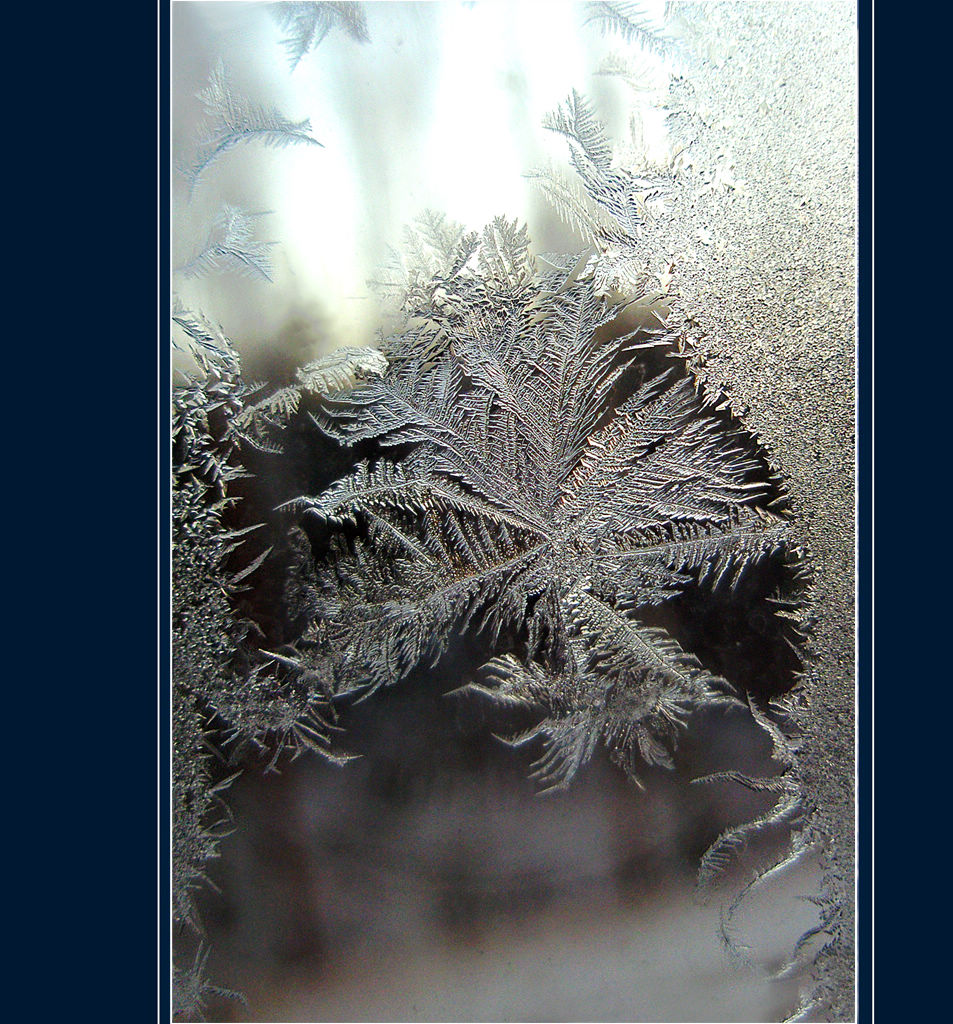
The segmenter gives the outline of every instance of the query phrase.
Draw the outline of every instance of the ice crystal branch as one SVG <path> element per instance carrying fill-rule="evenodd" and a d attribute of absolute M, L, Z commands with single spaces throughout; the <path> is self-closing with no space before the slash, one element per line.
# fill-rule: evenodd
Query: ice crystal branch
<path fill-rule="evenodd" d="M 283 148 L 294 144 L 323 145 L 310 134 L 311 127 L 310 120 L 291 121 L 274 108 L 255 104 L 235 94 L 230 86 L 223 62 L 219 60 L 211 74 L 208 86 L 197 95 L 206 109 L 206 122 L 198 137 L 196 154 L 192 162 L 179 167 L 193 190 L 206 169 L 223 154 L 242 143 L 257 142 L 272 148 Z"/>
<path fill-rule="evenodd" d="M 703 397 L 691 376 L 648 369 L 676 340 L 663 324 L 626 329 L 620 322 L 625 307 L 600 298 L 578 268 L 537 275 L 528 257 L 525 231 L 498 220 L 478 238 L 471 257 L 431 282 L 429 308 L 413 305 L 403 331 L 387 340 L 387 372 L 322 405 L 318 418 L 323 431 L 344 445 L 375 444 L 380 452 L 319 495 L 301 495 L 288 508 L 349 534 L 319 573 L 319 611 L 333 665 L 334 689 L 340 694 L 397 684 L 419 665 L 438 661 L 456 632 L 479 632 L 501 651 L 473 681 L 478 692 L 537 709 L 538 725 L 520 740 L 541 739 L 543 750 L 536 772 L 545 786 L 565 786 L 601 740 L 631 772 L 637 761 L 668 764 L 676 732 L 692 708 L 738 702 L 734 689 L 647 613 L 694 586 L 730 592 L 753 566 L 784 555 L 788 541 L 764 460 L 739 425 L 716 413 L 717 399 Z M 561 122 L 591 143 L 599 135 L 576 102 Z M 460 238 L 453 231 L 442 238 L 447 258 Z"/>
<path fill-rule="evenodd" d="M 597 24 L 605 34 L 616 33 L 628 42 L 663 57 L 670 57 L 678 50 L 677 39 L 662 25 L 657 24 L 648 11 L 640 3 L 612 2 L 593 2 L 584 4 L 587 14 L 586 23 Z"/>
<path fill-rule="evenodd" d="M 357 42 L 368 42 L 369 37 L 363 4 L 354 2 L 335 2 L 328 0 L 325 2 L 282 2 L 269 5 L 270 12 L 285 33 L 282 43 L 288 55 L 290 66 L 293 71 L 305 55 L 318 46 L 333 28 L 338 27 Z"/>
<path fill-rule="evenodd" d="M 252 237 L 254 220 L 267 214 L 263 213 L 248 213 L 226 202 L 219 213 L 203 248 L 177 269 L 185 278 L 193 278 L 224 270 L 228 270 L 246 276 L 271 281 L 273 269 L 269 250 L 277 243 L 272 241 L 262 242 Z"/>

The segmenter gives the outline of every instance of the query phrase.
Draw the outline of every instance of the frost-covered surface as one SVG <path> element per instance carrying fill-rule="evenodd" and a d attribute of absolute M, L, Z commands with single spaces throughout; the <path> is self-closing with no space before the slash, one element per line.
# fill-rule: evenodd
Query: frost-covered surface
<path fill-rule="evenodd" d="M 648 159 L 642 124 L 633 116 L 628 139 L 603 128 L 596 109 L 571 81 L 567 99 L 541 123 L 567 146 L 570 161 L 526 175 L 589 249 L 589 256 L 549 254 L 550 274 L 537 277 L 516 234 L 460 288 L 459 272 L 476 250 L 472 235 L 454 228 L 449 260 L 391 280 L 410 319 L 389 346 L 398 363 L 381 384 L 377 354 L 354 350 L 304 368 L 293 383 L 234 410 L 231 443 L 245 445 L 262 482 L 248 514 L 295 496 L 330 528 L 347 527 L 358 555 L 331 548 L 344 582 L 362 598 L 340 600 L 306 635 L 315 652 L 302 670 L 292 624 L 323 608 L 308 582 L 313 567 L 300 529 L 273 536 L 279 557 L 261 556 L 222 590 L 213 579 L 217 548 L 207 558 L 214 642 L 197 642 L 208 669 L 178 675 L 197 711 L 210 705 L 225 719 L 288 735 L 312 697 L 398 682 L 418 661 L 442 652 L 444 626 L 493 620 L 491 635 L 509 634 L 519 660 L 543 648 L 543 671 L 518 665 L 506 648 L 496 650 L 483 686 L 549 712 L 541 734 L 559 754 L 548 777 L 568 783 L 602 737 L 620 748 L 625 769 L 638 777 L 634 760 L 670 763 L 646 723 L 645 693 L 625 703 L 632 680 L 653 681 L 635 642 L 661 664 L 663 690 L 687 672 L 695 704 L 705 707 L 702 666 L 650 618 L 633 627 L 646 608 L 681 594 L 686 567 L 718 581 L 736 556 L 723 554 L 754 526 L 772 535 L 754 559 L 807 547 L 813 565 L 814 660 L 781 718 L 756 700 L 750 714 L 770 740 L 780 774 L 764 783 L 736 770 L 720 776 L 777 796 L 748 820 L 793 826 L 794 850 L 819 850 L 827 877 L 819 906 L 825 934 L 802 949 L 809 960 L 825 939 L 802 1012 L 838 1021 L 852 1014 L 853 688 L 853 476 L 855 48 L 851 8 L 845 4 L 668 4 L 674 42 L 617 18 L 635 5 L 599 4 L 590 22 L 675 59 L 677 72 L 668 94 L 669 157 Z M 540 411 L 554 352 L 576 328 L 546 305 L 584 297 L 591 315 L 576 318 L 593 329 L 599 302 L 646 291 L 668 323 L 668 342 L 687 374 L 746 425 L 742 446 L 783 474 L 793 514 L 785 529 L 741 496 L 754 483 L 740 464 L 715 483 L 724 452 L 706 466 L 677 458 L 658 480 L 659 491 L 626 507 L 625 488 L 648 468 L 637 459 L 596 476 L 607 493 L 610 566 L 564 558 L 577 513 L 588 523 L 600 503 L 574 510 L 573 496 L 617 445 L 653 451 L 636 421 L 614 435 L 606 411 L 563 418 L 578 441 L 564 461 L 549 463 L 558 432 Z M 247 600 L 276 653 L 266 652 L 305 702 L 277 723 L 258 719 L 231 672 L 212 687 L 232 645 L 225 592 L 264 562 L 280 592 L 286 623 L 270 630 L 261 591 Z M 354 384 L 357 397 L 338 424 L 339 441 L 417 444 L 416 454 L 398 466 L 375 461 L 322 493 L 332 476 L 290 491 L 270 475 L 274 468 L 302 481 L 314 475 L 309 416 L 317 414 L 333 436 L 334 406 L 319 395 Z M 690 505 L 687 526 L 669 509 L 653 548 L 665 548 L 599 642 L 593 608 L 606 594 L 596 584 L 650 542 L 645 526 L 669 500 Z M 218 837 L 202 830 L 209 784 L 197 729 L 176 748 L 194 822 L 198 846 L 178 858 L 197 878 Z M 366 605 L 413 618 L 415 601 L 433 602 L 446 575 L 463 595 L 416 631 L 358 628 Z M 266 266 L 244 229 L 239 238 L 211 239 L 196 264 L 202 276 L 227 261 Z M 239 97 L 233 107 L 267 142 L 282 144 L 308 122 L 284 122 L 276 112 L 245 114 Z M 752 826 L 726 834 L 702 859 L 702 876 L 720 873 Z M 764 696 L 791 683 L 770 679 L 776 661 L 747 669 L 744 688 Z M 600 69 L 639 93 L 645 82 L 618 52 Z M 308 24 L 290 56 L 294 67 L 328 26 Z M 205 147 L 215 160 L 242 140 L 226 118 L 227 131 Z M 540 548 L 537 578 L 524 580 L 511 565 Z M 702 428 L 702 408 L 686 404 L 678 431 Z M 613 698 L 580 683 L 619 674 Z M 725 500 L 735 511 L 723 522 L 704 504 Z M 191 914 L 192 877 L 183 880 L 183 919 Z M 609 396 L 597 373 L 590 382 L 596 404 Z M 553 507 L 539 500 L 550 475 L 556 489 Z M 803 617 L 800 600 L 772 614 Z M 419 391 L 425 416 L 403 408 Z M 513 344 L 495 352 L 497 327 Z M 399 365 L 422 364 L 401 383 Z M 377 558 L 396 544 L 403 560 Z M 199 947 L 193 973 L 198 980 L 205 953 Z"/>
<path fill-rule="evenodd" d="M 840 913 L 838 942 L 817 964 L 823 1019 L 853 1019 L 854 775 L 855 208 L 856 204 L 856 30 L 853 5 L 845 3 L 686 4 L 685 13 L 703 21 L 705 37 L 722 42 L 724 59 L 702 65 L 673 87 L 672 106 L 695 112 L 683 127 L 687 159 L 709 175 L 721 169 L 735 183 L 702 190 L 680 209 L 670 254 L 677 267 L 678 288 L 700 329 L 695 344 L 705 361 L 705 374 L 726 388 L 748 425 L 759 434 L 787 481 L 799 532 L 813 555 L 816 661 L 810 666 L 797 719 L 804 734 L 798 760 L 803 789 L 816 809 L 813 821 L 825 844 L 830 894 Z"/>

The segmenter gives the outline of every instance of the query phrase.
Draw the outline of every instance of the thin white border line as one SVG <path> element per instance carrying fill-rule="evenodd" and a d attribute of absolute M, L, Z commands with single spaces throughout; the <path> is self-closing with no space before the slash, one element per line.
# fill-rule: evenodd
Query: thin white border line
<path fill-rule="evenodd" d="M 873 228 L 875 209 L 875 166 L 873 157 L 875 129 L 874 109 L 875 99 L 875 49 L 874 45 L 875 25 L 874 3 L 870 3 L 869 10 L 871 31 L 870 40 L 870 83 L 871 95 L 870 110 L 870 274 L 869 280 L 870 294 L 870 455 L 870 580 L 870 740 L 869 761 L 871 773 L 870 790 L 870 981 L 871 1023 L 875 1020 L 874 980 L 875 970 L 874 913 L 875 846 L 873 841 L 875 812 L 874 788 L 875 720 L 875 667 L 874 646 L 875 624 L 875 577 L 873 569 L 875 556 L 875 504 L 874 500 L 875 462 L 874 456 L 875 448 L 874 426 L 875 422 L 875 332 L 874 301 L 875 234 Z M 855 953 L 859 951 L 859 927 L 855 926 Z M 855 978 L 858 960 L 855 956 Z M 855 991 L 859 988 L 855 981 Z"/>
<path fill-rule="evenodd" d="M 861 431 L 864 425 L 860 421 L 860 375 L 861 347 L 864 343 L 860 330 L 860 283 L 862 270 L 859 240 L 860 215 L 861 139 L 859 108 L 862 84 L 860 74 L 860 46 L 862 42 L 857 25 L 857 49 L 856 94 L 857 111 L 856 134 L 858 146 L 855 168 L 856 172 L 855 263 L 855 355 L 854 378 L 855 395 L 854 488 L 854 752 L 854 924 L 853 944 L 855 973 L 853 1004 L 855 1021 L 859 1019 L 859 990 L 858 977 L 860 924 L 859 903 L 859 853 L 860 804 L 859 797 L 860 777 L 859 773 L 860 761 L 860 596 L 859 591 L 860 565 L 860 469 Z M 855 9 L 855 19 L 860 11 Z M 872 337 L 870 351 L 872 357 Z"/>
<path fill-rule="evenodd" d="M 161 607 L 164 597 L 161 551 L 162 537 L 162 520 L 165 488 L 169 483 L 163 479 L 161 413 L 163 399 L 162 348 L 162 326 L 165 321 L 160 308 L 156 326 L 156 408 L 157 430 L 155 455 L 160 487 L 156 511 L 156 569 L 157 609 Z M 156 168 L 156 297 L 164 295 L 163 287 L 160 240 L 164 222 L 163 218 L 161 180 L 162 95 L 161 2 L 155 4 L 156 48 L 156 133 L 155 137 L 157 161 Z M 157 658 L 156 719 L 156 786 L 157 864 L 162 865 L 162 847 L 164 840 L 161 820 L 163 801 L 170 793 L 167 776 L 163 770 L 162 701 L 166 688 L 161 658 Z M 158 993 L 163 992 L 162 964 L 161 955 L 163 926 L 169 911 L 162 883 L 162 869 L 157 872 L 156 973 Z M 157 614 L 156 631 L 156 655 L 163 649 L 162 616 Z M 157 1019 L 161 1021 L 162 999 L 157 999 Z M 166 983 L 165 992 L 170 995 L 170 988 Z M 165 784 L 165 793 L 160 789 Z"/>
<path fill-rule="evenodd" d="M 861 340 L 859 328 L 860 304 L 859 300 L 860 256 L 857 234 L 855 231 L 855 414 L 855 499 L 854 512 L 855 528 L 854 551 L 854 712 L 854 866 L 854 893 L 855 907 L 854 952 L 855 975 L 854 996 L 855 1020 L 859 1020 L 859 984 L 856 979 L 859 960 L 860 917 L 858 896 L 859 890 L 859 747 L 860 743 L 859 714 L 860 689 L 859 684 L 859 589 L 857 585 L 859 578 L 860 547 L 859 530 L 860 462 L 860 432 L 863 426 L 860 422 L 859 407 L 859 361 Z M 870 485 L 869 489 L 871 538 L 870 543 L 870 622 L 871 630 L 870 653 L 871 675 L 870 716 L 870 762 L 872 767 L 874 758 L 875 676 L 873 636 L 875 631 L 875 615 L 874 598 L 875 586 L 873 573 L 875 525 L 875 508 L 873 500 L 875 471 L 874 466 L 874 410 L 875 400 L 874 393 L 875 359 L 873 301 L 875 246 L 873 227 L 875 184 L 875 173 L 873 159 L 875 129 L 874 124 L 874 99 L 875 65 L 874 46 L 875 24 L 874 5 L 870 4 L 870 86 L 871 90 L 870 119 L 870 266 L 869 274 L 870 294 L 870 414 Z M 172 713 L 170 700 L 167 718 L 168 735 L 169 741 L 165 767 L 166 795 L 169 799 L 168 818 L 167 868 L 166 888 L 163 893 L 160 885 L 157 895 L 159 910 L 157 917 L 157 949 L 161 943 L 163 915 L 168 915 L 170 909 L 166 897 L 172 893 L 172 836 L 174 809 L 172 805 L 172 793 L 173 779 L 171 737 L 172 733 Z M 157 40 L 156 45 L 156 73 L 157 153 L 161 152 L 160 137 L 162 128 L 161 115 L 162 82 L 161 77 L 161 0 L 156 5 Z M 874 844 L 870 842 L 870 885 L 871 907 L 870 935 L 871 939 L 870 967 L 871 1023 L 875 1018 L 875 1012 L 873 984 L 875 956 L 873 906 L 875 865 Z M 157 344 L 156 355 L 158 402 L 167 401 L 172 385 L 171 361 L 169 377 L 165 382 L 166 390 L 162 392 L 162 371 L 161 347 L 163 340 L 161 315 L 157 327 Z M 157 758 L 162 766 L 162 739 L 160 734 L 162 698 L 163 693 L 171 693 L 171 678 L 160 678 L 156 696 Z M 171 515 L 167 498 L 163 490 L 159 500 L 156 519 L 157 533 L 156 561 L 158 587 L 161 583 L 161 559 L 159 546 L 161 535 L 160 516 L 165 515 L 167 527 Z M 171 304 L 172 261 L 170 244 L 164 286 L 161 276 L 161 268 L 157 258 L 157 293 L 165 296 L 167 306 Z M 171 927 L 168 934 L 168 968 L 166 982 L 166 991 L 171 1016 L 173 979 L 173 938 Z M 172 21 L 174 0 L 166 0 L 169 32 L 169 67 L 170 79 L 169 101 L 171 110 L 171 74 L 174 67 Z M 167 621 L 171 623 L 170 607 L 171 599 L 171 559 L 168 566 L 165 594 L 158 593 L 160 603 L 165 597 Z M 170 157 L 166 169 L 168 194 L 171 199 L 173 171 L 171 156 L 171 122 L 166 131 Z M 161 202 L 161 191 L 157 188 L 156 205 L 157 239 L 165 226 Z M 161 817 L 161 805 L 162 795 L 158 790 L 164 773 L 157 771 L 157 825 Z M 873 798 L 874 783 L 871 769 L 871 812 L 870 826 L 872 839 L 874 831 L 875 806 Z M 163 442 L 161 431 L 157 431 L 156 450 L 157 461 L 161 471 L 166 465 L 160 461 L 160 446 Z M 171 667 L 172 639 L 170 630 L 166 636 L 167 664 Z M 855 207 L 859 215 L 860 152 L 858 147 L 858 159 L 856 164 L 858 200 Z M 857 103 L 860 97 L 859 41 L 858 36 L 857 71 Z M 161 617 L 157 622 L 157 650 L 163 639 L 160 635 Z M 156 965 L 157 977 L 161 980 L 161 957 Z M 162 170 L 161 161 L 157 160 L 157 183 Z M 161 252 L 161 244 L 157 241 L 157 257 Z M 162 668 L 158 666 L 157 675 L 161 675 Z M 169 481 L 160 481 L 164 488 Z M 160 829 L 158 843 L 162 842 Z M 859 227 L 859 217 L 854 224 Z M 861 138 L 858 130 L 858 144 Z M 157 412 L 162 406 L 157 404 Z"/>
<path fill-rule="evenodd" d="M 167 965 L 164 982 L 170 1021 L 173 1013 L 173 929 L 171 925 L 171 899 L 173 880 L 173 864 L 172 851 L 174 816 L 173 793 L 172 734 L 173 727 L 171 694 L 172 634 L 169 627 L 165 639 L 167 672 L 162 679 L 159 702 L 161 707 L 161 693 L 167 697 L 166 725 L 168 741 L 165 753 L 164 772 L 158 773 L 165 781 L 168 802 L 165 886 L 163 898 L 165 920 L 168 926 L 166 947 Z M 172 96 L 173 42 L 172 23 L 174 6 L 172 0 L 166 0 L 168 39 L 168 122 L 165 126 L 167 161 L 164 168 L 159 164 L 156 172 L 165 173 L 168 201 L 171 206 L 173 177 L 171 112 Z M 166 621 L 171 628 L 172 569 L 171 564 L 171 490 L 167 493 L 163 489 L 162 512 L 166 526 L 165 536 L 170 541 L 164 578 Z M 164 282 L 160 282 L 160 293 L 165 299 L 165 315 L 172 306 L 172 270 L 171 221 L 160 222 L 160 229 L 164 229 L 167 243 L 167 264 L 164 268 Z M 172 363 L 170 355 L 166 375 L 162 378 L 164 390 L 160 400 L 168 404 L 172 391 Z M 166 445 L 166 459 L 163 465 L 164 469 L 171 469 L 171 463 L 168 457 L 171 438 L 165 437 L 159 441 Z M 160 325 L 159 346 L 163 345 L 162 327 Z M 171 479 L 166 479 L 163 486 L 171 489 Z M 157 350 L 161 370 L 161 349 Z M 159 324 L 169 324 L 164 316 Z M 162 3 L 157 1 L 157 14 Z M 164 343 L 168 349 L 168 339 Z"/>

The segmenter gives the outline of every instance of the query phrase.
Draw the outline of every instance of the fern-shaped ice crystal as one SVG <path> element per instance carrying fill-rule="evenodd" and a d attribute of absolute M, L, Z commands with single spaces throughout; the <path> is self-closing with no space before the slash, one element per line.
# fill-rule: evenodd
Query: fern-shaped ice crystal
<path fill-rule="evenodd" d="M 204 171 L 223 154 L 241 143 L 256 141 L 273 148 L 283 148 L 294 144 L 323 145 L 310 134 L 311 126 L 308 118 L 297 122 L 288 119 L 275 108 L 255 104 L 235 94 L 230 85 L 223 62 L 219 60 L 211 74 L 208 86 L 198 94 L 206 110 L 207 121 L 199 137 L 195 156 L 192 162 L 179 168 L 194 189 Z"/>
<path fill-rule="evenodd" d="M 345 444 L 376 443 L 379 453 L 319 495 L 301 497 L 293 506 L 342 534 L 322 577 L 321 621 L 335 656 L 335 690 L 343 692 L 395 684 L 421 664 L 436 663 L 458 632 L 481 631 L 498 651 L 473 687 L 500 700 L 536 708 L 544 752 L 537 771 L 549 785 L 565 785 L 602 739 L 629 769 L 636 754 L 651 763 L 667 763 L 675 730 L 691 707 L 733 701 L 729 686 L 652 620 L 651 611 L 693 586 L 732 588 L 750 566 L 783 550 L 786 524 L 772 510 L 768 474 L 750 438 L 697 393 L 696 381 L 673 370 L 647 375 L 648 359 L 673 345 L 664 327 L 624 329 L 622 307 L 605 302 L 576 270 L 531 277 L 515 226 L 502 222 L 481 243 L 471 264 L 439 279 L 440 300 L 388 343 L 388 371 L 324 406 L 321 422 L 325 432 Z"/>
<path fill-rule="evenodd" d="M 307 53 L 316 48 L 333 28 L 339 27 L 357 42 L 365 42 L 369 40 L 366 17 L 362 4 L 354 2 L 338 2 L 326 0 L 326 2 L 286 2 L 269 4 L 269 8 L 275 20 L 285 32 L 282 42 L 293 70 Z"/>
<path fill-rule="evenodd" d="M 215 221 L 203 248 L 177 269 L 185 278 L 193 278 L 225 270 L 271 282 L 273 270 L 270 254 L 274 242 L 264 242 L 253 238 L 254 221 L 264 213 L 249 213 L 225 202 Z"/>

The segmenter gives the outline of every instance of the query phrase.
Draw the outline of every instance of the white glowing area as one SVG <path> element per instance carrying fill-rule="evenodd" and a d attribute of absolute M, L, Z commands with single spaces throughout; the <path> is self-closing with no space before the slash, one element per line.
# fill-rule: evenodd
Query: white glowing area
<path fill-rule="evenodd" d="M 400 247 L 402 230 L 426 209 L 439 210 L 474 231 L 501 215 L 532 224 L 536 188 L 525 175 L 544 164 L 567 164 L 566 141 L 543 127 L 543 120 L 574 90 L 600 97 L 600 112 L 616 135 L 626 129 L 632 97 L 624 85 L 594 72 L 621 41 L 585 24 L 585 6 L 564 0 L 488 2 L 367 3 L 368 43 L 333 31 L 291 70 L 282 49 L 282 31 L 262 5 L 236 3 L 194 4 L 216 51 L 235 75 L 237 87 L 273 104 L 292 120 L 310 119 L 312 134 L 322 145 L 229 153 L 208 173 L 208 187 L 251 209 L 272 211 L 261 223 L 261 237 L 274 240 L 274 283 L 217 281 L 216 291 L 227 300 L 221 316 L 238 345 L 271 345 L 288 318 L 315 319 L 314 349 L 373 342 L 380 321 L 379 302 L 368 286 L 392 248 Z M 208 282 L 190 282 L 180 290 L 205 308 L 213 297 Z M 660 151 L 665 126 L 658 111 L 650 141 Z M 661 21 L 662 2 L 642 5 Z M 232 176 L 242 167 L 239 190 Z M 647 66 L 661 62 L 646 53 Z"/>

